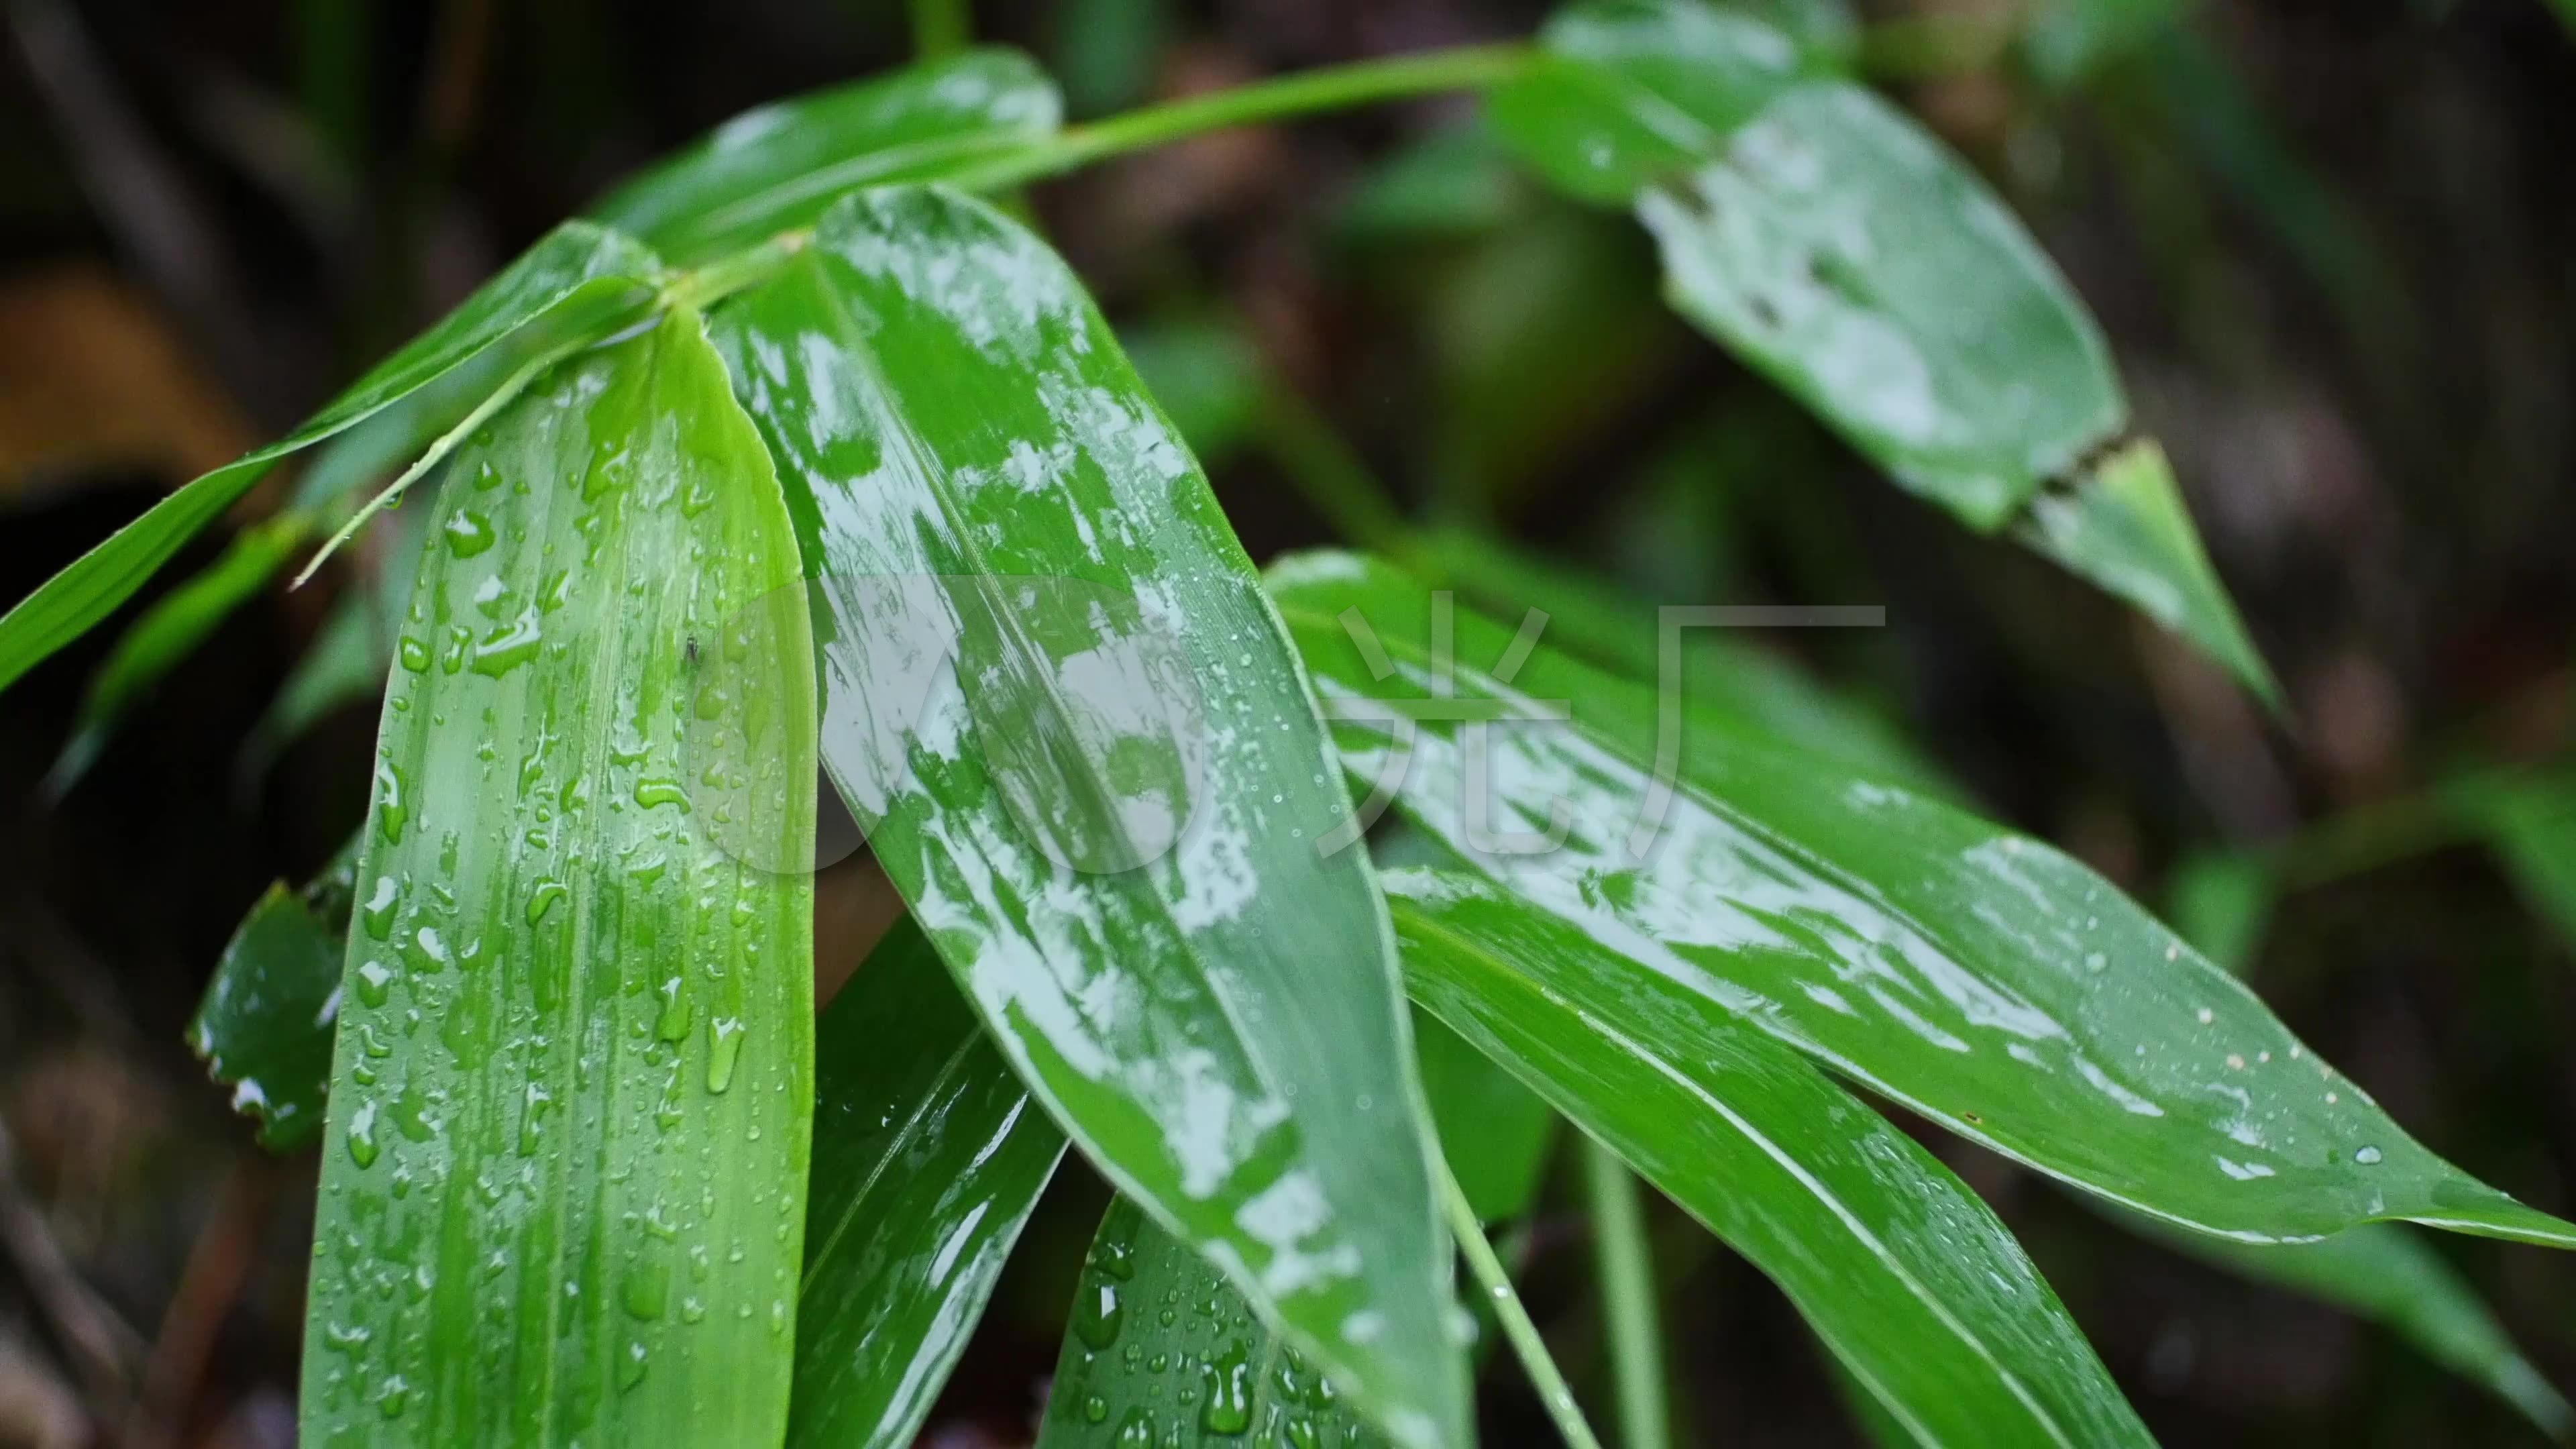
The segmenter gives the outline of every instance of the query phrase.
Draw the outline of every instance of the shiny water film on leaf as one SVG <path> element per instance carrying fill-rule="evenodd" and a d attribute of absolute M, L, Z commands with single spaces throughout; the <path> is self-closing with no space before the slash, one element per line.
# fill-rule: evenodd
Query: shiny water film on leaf
<path fill-rule="evenodd" d="M 1454 697 L 1427 711 L 1435 670 L 1426 591 L 1393 569 L 1347 555 L 1321 553 L 1274 565 L 1272 587 L 1328 707 L 1354 779 L 1397 784 L 1403 811 L 1513 892 L 1857 1080 L 1960 1133 L 2070 1182 L 2182 1225 L 2249 1240 L 2308 1239 L 2391 1217 L 2542 1244 L 2576 1247 L 2576 1229 L 2479 1183 L 2414 1142 L 2353 1082 L 2308 1051 L 2250 992 L 2091 871 L 2060 852 L 1947 807 L 1698 718 L 1669 738 L 1654 689 L 1600 674 L 1537 644 L 1506 686 L 1486 672 L 1515 636 L 1464 610 L 1454 617 Z M 1673 778 L 1656 781 L 1659 753 L 1677 761 Z M 1555 848 L 1527 851 L 1522 841 L 1553 833 Z"/>
<path fill-rule="evenodd" d="M 880 943 L 817 1022 L 814 1137 L 788 1444 L 819 1449 L 897 1449 L 911 1443 L 981 1314 L 1008 1255 L 1065 1147 L 1063 1135 L 1022 1089 L 917 926 L 906 920 Z"/>
<path fill-rule="evenodd" d="M 776 276 L 726 303 L 715 329 L 742 398 L 776 456 L 810 574 L 819 581 L 824 761 L 883 864 L 1032 1092 L 1108 1177 L 1226 1273 L 1400 1443 L 1453 1443 L 1465 1437 L 1464 1367 L 1440 1306 L 1449 1250 L 1436 1215 L 1392 944 L 1367 863 L 1356 851 L 1325 859 L 1314 846 L 1347 812 L 1347 798 L 1293 654 L 1201 474 L 1137 380 L 1081 286 L 1043 243 L 986 206 L 938 189 L 880 188 L 844 200 Z M 945 619 L 936 658 L 916 648 L 922 615 Z M 1144 863 L 1105 874 L 1077 867 L 1124 856 Z M 1175 716 L 1174 690 L 1185 676 L 1197 705 Z"/>
<path fill-rule="evenodd" d="M 308 1304 L 302 1428 L 307 1443 L 776 1442 L 785 1429 L 812 1097 L 811 882 L 746 866 L 712 844 L 680 778 L 697 640 L 721 650 L 727 618 L 796 577 L 795 541 L 766 457 L 693 313 L 681 308 L 644 332 L 556 370 L 492 421 L 453 462 L 437 504 L 386 700 L 347 955 Z M 747 703 L 780 830 L 777 858 L 800 859 L 813 820 L 814 756 L 805 641 L 776 639 L 779 687 Z"/>
<path fill-rule="evenodd" d="M 1127 1449 L 1178 1444 L 1292 1446 L 1296 1449 L 1373 1449 L 1388 1442 L 1355 1417 L 1330 1380 L 1264 1324 L 1227 1279 L 1123 1196 L 1110 1204 L 1086 1259 L 1038 1436 L 1038 1449 Z"/>
<path fill-rule="evenodd" d="M 1410 868 L 1387 875 L 1410 988 L 1425 1005 L 1613 1150 L 1776 1281 L 1835 1354 L 1926 1444 L 2146 1445 L 2152 1442 L 2082 1335 L 2003 1224 L 1936 1159 L 1797 1054 L 1717 1003 L 1478 876 Z"/>
<path fill-rule="evenodd" d="M 984 47 L 752 110 L 730 120 L 695 145 L 621 186 L 595 208 L 599 219 L 653 243 L 679 265 L 693 265 L 813 222 L 838 197 L 862 186 L 941 174 L 963 163 L 993 156 L 1052 133 L 1061 122 L 1062 102 L 1055 85 L 1025 54 Z"/>
<path fill-rule="evenodd" d="M 643 313 L 660 272 L 659 260 L 629 238 L 588 223 L 561 225 L 429 330 L 374 368 L 290 436 L 192 481 L 62 570 L 0 618 L 0 689 L 108 615 L 281 458 L 370 419 L 398 410 L 416 442 L 465 414 L 516 368 L 556 350 L 605 335 Z"/>

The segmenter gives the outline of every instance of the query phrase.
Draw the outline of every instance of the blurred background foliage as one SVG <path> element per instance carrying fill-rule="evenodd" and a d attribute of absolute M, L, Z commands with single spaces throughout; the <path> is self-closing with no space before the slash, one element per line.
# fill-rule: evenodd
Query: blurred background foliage
<path fill-rule="evenodd" d="M 1212 136 L 1037 187 L 1028 202 L 1121 326 L 1256 556 L 1341 539 L 1406 557 L 1581 569 L 1608 599 L 1886 604 L 1890 627 L 1761 640 L 1715 689 L 1820 681 L 1856 706 L 1830 737 L 2064 846 L 2176 918 L 2421 1137 L 2541 1208 L 2576 1209 L 2576 777 L 2560 769 L 2576 689 L 2576 188 L 2561 148 L 2576 129 L 2576 5 L 2566 0 L 1990 0 L 1766 0 L 1764 7 L 1882 83 L 1980 168 L 2026 219 L 2109 330 L 2145 430 L 2165 440 L 2214 559 L 2287 691 L 2275 722 L 2199 657 L 2060 570 L 1888 486 L 1793 403 L 1692 334 L 1660 304 L 1651 245 L 1626 219 L 1548 198 L 1503 163 L 1467 98 Z M 630 168 L 748 105 L 901 62 L 917 38 L 894 0 L 443 0 L 7 0 L 0 73 L 0 595 L 14 600 L 170 487 L 270 436 Z M 362 813 L 374 700 L 313 684 L 284 719 L 270 711 L 299 657 L 368 662 L 363 570 L 335 563 L 313 588 L 260 593 L 160 684 L 87 770 L 46 778 L 116 630 L 92 634 L 0 703 L 0 1445 L 290 1443 L 312 1161 L 265 1158 L 190 1057 L 181 1032 L 233 923 L 270 880 L 311 877 Z M 2512 1409 L 2360 1323 L 2131 1236 L 1994 1158 L 1933 1142 L 2019 1233 L 2164 1441 L 2399 1445 L 2538 1442 Z M 973 6 L 974 37 L 1024 46 L 1060 75 L 1077 118 L 1313 64 L 1530 33 L 1545 7 L 1512 0 L 1069 0 Z M 1739 1445 L 1853 1442 L 1830 1374 L 1774 1291 L 1676 1214 L 1656 1216 L 1682 1436 Z M 931 1425 L 943 1445 L 1025 1444 L 1103 1188 L 1065 1172 Z M 1560 1357 L 1591 1392 L 1604 1386 L 1574 1157 L 1559 1153 L 1540 1213 L 1507 1241 Z M 2432 1248 L 2480 1289 L 2544 1376 L 2576 1393 L 2576 1261 L 2447 1237 Z M 1544 1442 L 1544 1420 L 1514 1374 L 1487 1376 L 1489 1443 Z M 118 617 L 122 625 L 224 551 L 212 537 Z M 223 531 L 245 531 L 288 495 L 270 482 Z M 357 561 L 398 556 L 401 529 L 381 529 Z"/>

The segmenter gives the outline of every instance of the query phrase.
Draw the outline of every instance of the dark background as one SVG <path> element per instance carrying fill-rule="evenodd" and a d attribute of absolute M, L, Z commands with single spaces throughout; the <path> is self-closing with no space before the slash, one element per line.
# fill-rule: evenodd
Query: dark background
<path fill-rule="evenodd" d="M 1427 222 L 1388 219 L 1376 168 L 1474 107 L 1431 101 L 1216 137 L 1040 186 L 1035 211 L 1121 323 L 1225 315 L 1247 329 L 1267 370 L 1418 515 L 1485 525 L 1674 601 L 1886 602 L 1893 627 L 1808 648 L 1807 663 L 1887 711 L 1998 816 L 2065 845 L 2152 903 L 2191 850 L 2278 845 L 2314 882 L 2283 902 L 2252 974 L 2273 1006 L 2427 1143 L 2541 1208 L 2576 1210 L 2576 966 L 2484 853 L 2409 822 L 2410 803 L 2463 767 L 2547 758 L 2569 727 L 2576 372 L 2576 44 L 2542 0 L 2205 3 L 2068 85 L 2049 84 L 2002 34 L 2009 9 L 1865 4 L 1881 78 L 2005 192 L 2111 332 L 2145 426 L 2166 440 L 2214 558 L 2289 691 L 2291 728 L 2269 724 L 2210 669 L 2082 584 L 1911 501 L 1659 307 L 1650 250 L 1630 226 L 1489 178 Z M 4 2 L 0 54 L 0 599 L 13 600 L 191 474 L 277 433 L 608 182 L 742 107 L 902 61 L 906 20 L 889 0 Z M 158 1443 L 291 1443 L 311 1158 L 265 1159 L 180 1040 L 217 950 L 258 890 L 314 870 L 361 816 L 373 713 L 352 708 L 303 739 L 247 794 L 232 786 L 240 744 L 344 578 L 262 595 L 171 677 L 60 802 L 38 785 L 116 628 L 276 499 L 272 484 L 116 619 L 0 697 L 0 1113 L 11 1147 L 0 1212 L 0 1444 L 78 1444 L 141 1386 Z M 2149 1247 L 1994 1159 L 1938 1145 L 2012 1223 L 2165 1442 L 2407 1445 L 2541 1442 L 2511 1411 L 2372 1328 Z M 978 36 L 1028 47 L 1065 77 L 1077 116 L 1311 64 L 1530 32 L 1544 7 L 1468 0 L 1087 0 L 975 7 Z M 1767 1283 L 1664 1211 L 1661 1262 L 1686 1434 L 1742 1446 L 1852 1441 L 1812 1342 Z M 1066 1172 L 931 1428 L 945 1444 L 1024 1443 L 1102 1190 Z M 2576 1264 L 2564 1255 L 2441 1239 L 2549 1378 L 2576 1394 Z M 1580 1386 L 1602 1385 L 1579 1213 L 1560 1184 L 1529 1241 L 1530 1299 Z M 1313 454 L 1256 444 L 1211 468 L 1254 557 L 1332 537 L 1301 491 Z M 1546 1442 L 1538 1408 L 1505 1362 L 1484 1376 L 1489 1441 Z M 30 1243 L 58 1247 L 90 1310 L 47 1298 Z"/>

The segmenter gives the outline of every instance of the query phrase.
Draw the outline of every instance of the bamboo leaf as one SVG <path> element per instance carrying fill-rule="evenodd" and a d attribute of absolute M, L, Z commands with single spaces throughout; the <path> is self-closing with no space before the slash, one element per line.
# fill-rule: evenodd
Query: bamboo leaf
<path fill-rule="evenodd" d="M 1679 655 L 1691 710 L 1847 767 L 1945 800 L 1963 798 L 1961 789 L 1882 716 L 1820 684 L 1794 664 L 1753 644 L 1705 629 L 1682 634 Z M 1506 618 L 1533 607 L 1548 615 L 1549 642 L 1606 670 L 1636 680 L 1652 680 L 1662 668 L 1661 623 L 1657 606 L 1624 594 L 1613 584 L 1523 553 L 1497 540 L 1446 530 L 1419 540 L 1422 566 L 1490 612 Z"/>
<path fill-rule="evenodd" d="M 800 1296 L 789 1444 L 883 1449 L 910 1444 L 980 1316 L 1009 1251 L 1063 1152 L 1064 1138 L 1043 1111 L 1034 1108 L 918 929 L 907 918 L 880 944 L 816 1024 L 817 1081 L 806 1261 Z"/>
<path fill-rule="evenodd" d="M 2576 1229 L 2477 1182 L 2409 1138 L 2369 1097 L 2291 1035 L 2250 992 L 2082 865 L 2052 849 L 1938 804 L 1697 719 L 1683 732 L 1678 699 L 1598 673 L 1463 611 L 1454 618 L 1454 655 L 1419 586 L 1379 564 L 1327 553 L 1274 567 L 1273 590 L 1337 723 L 1336 736 L 1355 779 L 1396 782 L 1405 814 L 1511 890 L 1881 1094 L 2006 1155 L 2154 1216 L 2250 1241 L 2309 1239 L 2390 1218 L 2545 1245 L 2576 1247 Z M 1446 656 L 1457 697 L 1424 705 Z M 1481 659 L 1510 664 L 1508 684 L 1478 666 Z M 1391 768 L 1410 735 L 1409 769 Z"/>
<path fill-rule="evenodd" d="M 810 862 L 814 803 L 810 678 L 801 607 L 764 620 L 754 606 L 796 583 L 794 540 L 768 461 L 693 313 L 684 310 L 539 382 L 458 455 L 445 480 L 385 707 L 336 1044 L 307 1322 L 302 1434 L 311 1443 L 777 1442 L 785 1426 L 812 1092 L 811 880 L 744 860 Z M 768 678 L 770 691 L 734 699 L 702 684 L 719 659 Z M 709 779 L 730 785 L 710 799 L 681 784 Z"/>
<path fill-rule="evenodd" d="M 311 1141 L 320 1131 L 331 1065 L 332 1029 L 338 1012 L 343 950 L 356 857 L 353 842 L 301 893 L 275 882 L 246 915 L 223 952 L 187 1034 L 214 1080 L 233 1087 L 233 1108 L 258 1119 L 260 1143 L 275 1151 L 290 1151 Z"/>
<path fill-rule="evenodd" d="M 1456 1443 L 1467 1436 L 1463 1365 L 1439 1307 L 1450 1252 L 1438 1220 L 1391 941 L 1366 859 L 1315 849 L 1348 807 L 1293 654 L 1198 469 L 1152 404 L 1079 284 L 1040 241 L 987 207 L 947 191 L 887 188 L 846 199 L 777 276 L 727 304 L 717 330 L 743 399 L 777 458 L 816 593 L 824 691 L 823 759 L 875 850 L 1024 1082 L 1112 1182 L 1207 1257 L 1402 1444 Z"/>
<path fill-rule="evenodd" d="M 2146 611 L 2214 656 L 2270 704 L 2278 692 L 2201 549 L 2160 452 L 2150 443 L 2120 445 L 2130 412 L 2100 330 L 2045 254 L 1970 170 L 1911 120 L 1864 87 L 1829 73 L 1827 54 L 1747 14 L 1682 0 L 1589 0 L 1560 13 L 1543 31 L 1544 60 L 1492 98 L 1497 125 L 1528 163 L 1561 188 L 1588 200 L 1632 206 L 1661 249 L 1669 301 L 1683 316 L 1798 398 L 1907 488 L 1940 504 L 1977 531 L 2010 530 L 2025 543 Z"/>
<path fill-rule="evenodd" d="M 406 410 L 414 433 L 435 432 L 436 420 L 461 418 L 504 377 L 536 356 L 606 334 L 638 316 L 650 301 L 659 263 L 632 240 L 587 223 L 572 222 L 556 229 L 437 325 L 382 362 L 291 435 L 189 483 L 73 562 L 0 618 L 0 689 L 105 618 L 281 458 L 398 407 Z"/>
<path fill-rule="evenodd" d="M 595 208 L 600 221 L 644 239 L 680 265 L 688 266 L 764 241 L 780 231 L 811 224 L 838 198 L 863 186 L 941 175 L 965 162 L 996 155 L 1052 133 L 1061 122 L 1062 100 L 1053 82 L 1024 53 L 983 47 L 745 112 L 691 147 L 619 187 Z"/>
<path fill-rule="evenodd" d="M 89 683 L 71 736 L 47 777 L 46 789 L 58 798 L 86 773 L 127 711 L 277 573 L 310 532 L 306 515 L 289 511 L 242 532 L 215 562 L 152 604 L 120 638 Z"/>
<path fill-rule="evenodd" d="M 1131 1200 L 1120 1196 L 1105 1214 L 1081 1277 L 1038 1440 L 1038 1449 L 1087 1449 L 1242 1438 L 1247 1444 L 1356 1449 L 1386 1443 L 1343 1407 L 1331 1381 L 1264 1325 L 1228 1279 L 1163 1230 Z"/>
<path fill-rule="evenodd" d="M 1614 1151 L 1776 1281 L 1838 1357 L 1926 1443 L 2141 1445 L 2153 1443 L 2073 1323 L 2005 1227 L 1930 1154 L 1737 1013 L 1548 911 L 1469 874 L 1406 869 L 1387 875 L 1410 985 L 1418 999 Z"/>

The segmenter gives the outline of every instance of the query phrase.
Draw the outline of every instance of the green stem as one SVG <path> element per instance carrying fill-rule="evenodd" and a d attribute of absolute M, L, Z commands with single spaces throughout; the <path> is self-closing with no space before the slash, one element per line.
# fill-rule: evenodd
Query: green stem
<path fill-rule="evenodd" d="M 1515 1349 L 1549 1413 L 1570 1449 L 1602 1449 L 1583 1417 L 1572 1392 L 1550 1356 L 1537 1329 L 1517 1297 L 1507 1273 L 1484 1234 L 1484 1229 L 1444 1160 L 1437 1163 L 1444 1206 L 1452 1232 L 1505 1335 Z"/>
<path fill-rule="evenodd" d="M 998 189 L 1069 172 L 1113 156 L 1153 148 L 1204 133 L 1278 119 L 1446 91 L 1488 88 L 1524 74 L 1537 54 L 1523 43 L 1500 43 L 1379 58 L 1288 75 L 1217 92 L 1180 98 L 1063 130 L 1028 149 L 965 168 L 943 180 L 968 189 Z"/>
<path fill-rule="evenodd" d="M 1213 131 L 1299 115 L 1446 91 L 1489 88 L 1524 74 L 1538 52 L 1528 44 L 1506 43 L 1452 48 L 1317 69 L 1210 94 L 1182 98 L 1070 128 L 1001 155 L 978 154 L 947 169 L 908 171 L 905 179 L 985 192 L 1006 190 L 1034 180 L 1058 176 L 1119 155 L 1149 149 Z M 704 266 L 673 281 L 665 295 L 682 297 L 702 309 L 765 278 L 811 239 L 811 227 L 785 231 L 761 245 Z"/>
<path fill-rule="evenodd" d="M 1670 1439 L 1659 1316 L 1642 1194 L 1637 1180 L 1615 1153 L 1587 1136 L 1581 1142 L 1597 1274 L 1600 1283 L 1615 1384 L 1622 1441 L 1626 1449 L 1667 1449 Z"/>
<path fill-rule="evenodd" d="M 2358 807 L 2319 822 L 2284 841 L 2271 852 L 2274 877 L 2283 891 L 2304 890 L 2468 842 L 2477 836 L 2477 827 L 2444 792 L 2435 792 Z"/>
<path fill-rule="evenodd" d="M 910 0 L 910 16 L 915 52 L 923 60 L 937 59 L 963 50 L 968 46 L 971 32 L 968 0 Z"/>

